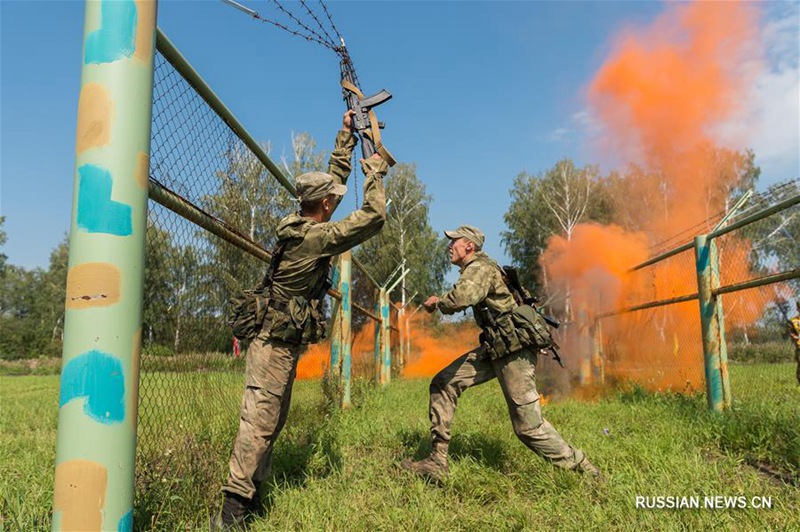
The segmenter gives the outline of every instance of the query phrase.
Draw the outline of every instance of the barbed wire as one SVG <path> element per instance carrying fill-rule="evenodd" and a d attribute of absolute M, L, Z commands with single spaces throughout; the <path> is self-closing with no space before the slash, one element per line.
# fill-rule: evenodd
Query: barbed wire
<path fill-rule="evenodd" d="M 300 0 L 301 5 L 305 8 L 307 12 L 314 20 L 331 43 L 337 46 L 338 44 L 330 35 L 325 28 L 316 15 L 308 6 L 304 0 Z"/>
<path fill-rule="evenodd" d="M 800 178 L 794 178 L 778 184 L 771 186 L 764 192 L 754 194 L 746 206 L 741 209 L 728 223 L 735 221 L 753 212 L 769 206 L 777 200 L 781 198 L 784 193 L 794 187 L 800 187 Z M 651 255 L 657 255 L 660 251 L 664 251 L 682 241 L 689 235 L 694 235 L 702 231 L 703 228 L 716 223 L 727 213 L 727 209 L 723 209 L 704 220 L 650 246 Z"/>
<path fill-rule="evenodd" d="M 245 6 L 233 0 L 220 0 L 224 3 L 234 8 L 247 14 L 253 18 L 262 22 L 270 24 L 293 35 L 300 37 L 310 42 L 314 42 L 333 51 L 339 55 L 339 46 L 331 40 L 329 41 L 304 24 L 285 8 L 276 0 L 272 0 L 280 10 L 286 14 L 297 24 L 310 33 L 306 34 L 294 30 L 279 22 L 265 17 L 261 15 L 256 11 Z"/>

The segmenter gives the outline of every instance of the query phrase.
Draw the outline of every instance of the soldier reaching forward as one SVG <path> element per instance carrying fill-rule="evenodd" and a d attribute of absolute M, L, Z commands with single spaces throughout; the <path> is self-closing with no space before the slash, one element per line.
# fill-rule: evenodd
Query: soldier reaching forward
<path fill-rule="evenodd" d="M 329 166 L 329 173 L 311 172 L 296 177 L 296 186 L 300 201 L 300 211 L 283 219 L 277 229 L 278 245 L 273 259 L 271 297 L 262 329 L 247 350 L 246 383 L 240 417 L 240 424 L 229 465 L 231 470 L 223 489 L 225 496 L 221 517 L 221 525 L 226 528 L 242 527 L 248 511 L 258 510 L 260 503 L 260 485 L 269 473 L 274 444 L 286 421 L 299 356 L 307 346 L 322 339 L 325 324 L 320 302 L 327 290 L 331 256 L 343 253 L 378 233 L 386 219 L 386 203 L 382 179 L 389 167 L 377 153 L 361 163 L 365 175 L 363 207 L 340 221 L 330 222 L 332 214 L 346 190 L 345 182 L 351 171 L 350 158 L 357 139 L 352 132 L 352 111 L 347 111 L 343 119 L 343 128 L 337 135 Z"/>
<path fill-rule="evenodd" d="M 431 296 L 423 304 L 428 312 L 439 310 L 444 314 L 452 314 L 472 307 L 477 324 L 483 331 L 482 338 L 495 339 L 459 357 L 435 376 L 430 384 L 430 410 L 432 449 L 430 456 L 417 462 L 406 459 L 399 465 L 418 474 L 441 482 L 448 474 L 448 447 L 450 440 L 450 426 L 460 395 L 468 388 L 497 378 L 505 397 L 515 434 L 529 448 L 557 467 L 600 476 L 599 470 L 588 461 L 583 452 L 567 443 L 550 423 L 541 416 L 539 396 L 535 384 L 535 366 L 537 359 L 537 348 L 525 347 L 509 353 L 498 353 L 494 346 L 502 345 L 508 335 L 514 334 L 510 313 L 517 304 L 502 278 L 501 270 L 497 263 L 480 250 L 484 242 L 484 234 L 475 227 L 464 225 L 453 231 L 444 231 L 450 240 L 448 248 L 451 262 L 461 269 L 460 277 L 452 290 L 440 297 Z"/>

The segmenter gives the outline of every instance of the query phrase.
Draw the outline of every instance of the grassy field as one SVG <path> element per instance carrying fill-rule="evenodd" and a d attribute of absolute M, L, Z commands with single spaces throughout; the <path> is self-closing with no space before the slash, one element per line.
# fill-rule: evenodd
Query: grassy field
<path fill-rule="evenodd" d="M 649 394 L 637 388 L 612 392 L 590 403 L 569 399 L 544 405 L 544 414 L 569 441 L 582 448 L 605 473 L 606 481 L 600 485 L 572 473 L 555 470 L 528 450 L 513 435 L 502 396 L 495 382 L 467 391 L 462 398 L 453 427 L 451 479 L 437 488 L 396 469 L 395 464 L 405 456 L 422 457 L 428 453 L 427 380 L 395 381 L 383 390 L 358 382 L 353 397 L 354 409 L 334 414 L 325 403 L 319 381 L 298 381 L 289 422 L 275 450 L 275 479 L 268 498 L 269 516 L 253 522 L 250 530 L 450 530 L 617 529 L 800 529 L 800 489 L 785 482 L 800 479 L 800 390 L 794 382 L 794 367 L 789 364 L 732 366 L 731 375 L 735 409 L 721 416 L 707 413 L 703 397 Z M 225 474 L 242 383 L 240 373 L 208 372 L 178 375 L 167 373 L 145 374 L 141 383 L 147 406 L 141 412 L 135 526 L 136 530 L 205 529 L 209 513 L 220 505 L 219 487 Z M 0 377 L 0 464 L 0 530 L 49 529 L 57 413 L 58 376 Z M 636 496 L 700 497 L 745 496 L 748 509 L 636 509 Z M 752 497 L 771 497 L 772 509 L 750 508 Z"/>

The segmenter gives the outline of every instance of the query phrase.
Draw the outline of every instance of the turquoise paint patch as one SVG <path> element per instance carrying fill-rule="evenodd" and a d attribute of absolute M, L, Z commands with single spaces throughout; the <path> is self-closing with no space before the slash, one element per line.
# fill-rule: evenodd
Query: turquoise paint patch
<path fill-rule="evenodd" d="M 127 513 L 119 520 L 117 528 L 117 532 L 132 532 L 133 526 L 132 528 L 133 522 L 133 511 L 132 509 Z"/>
<path fill-rule="evenodd" d="M 341 288 L 342 300 L 342 304 L 344 307 L 349 309 L 350 305 L 350 284 L 347 282 L 343 282 Z"/>
<path fill-rule="evenodd" d="M 67 403 L 74 399 L 85 398 L 84 412 L 91 418 L 101 423 L 109 424 L 122 422 L 125 416 L 124 391 L 124 377 L 121 364 L 117 358 L 97 350 L 92 350 L 69 361 L 62 371 L 61 377 L 59 407 L 63 407 Z"/>
<path fill-rule="evenodd" d="M 696 269 L 699 273 L 705 270 L 709 267 L 710 255 L 710 246 L 706 245 L 701 248 L 696 261 Z"/>
<path fill-rule="evenodd" d="M 77 218 L 78 227 L 90 233 L 106 233 L 121 236 L 129 236 L 132 231 L 132 209 L 129 205 L 111 200 L 112 180 L 110 172 L 104 168 L 94 165 L 88 164 L 79 167 L 79 184 Z"/>
<path fill-rule="evenodd" d="M 85 43 L 85 55 L 84 60 L 85 64 L 94 64 L 109 63 L 125 57 L 131 57 L 135 49 L 135 39 L 138 14 L 134 0 L 103 0 L 101 6 L 101 21 L 100 28 L 90 33 L 87 37 Z"/>

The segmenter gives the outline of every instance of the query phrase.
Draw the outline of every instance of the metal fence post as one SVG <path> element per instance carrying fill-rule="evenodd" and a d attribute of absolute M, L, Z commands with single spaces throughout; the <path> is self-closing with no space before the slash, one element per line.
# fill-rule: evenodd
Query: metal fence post
<path fill-rule="evenodd" d="M 389 294 L 386 290 L 382 290 L 381 307 L 382 345 L 383 358 L 382 369 L 383 373 L 382 384 L 388 384 L 391 380 L 391 371 L 392 365 L 391 354 L 391 311 Z"/>
<path fill-rule="evenodd" d="M 156 1 L 86 2 L 81 88 L 78 109 L 74 189 L 65 308 L 65 322 L 60 389 L 52 530 L 132 530 L 133 506 L 145 243 L 149 169 L 156 11 Z"/>
<path fill-rule="evenodd" d="M 694 241 L 703 348 L 708 409 L 719 411 L 730 406 L 731 400 L 728 372 L 723 310 L 721 297 L 713 295 L 713 290 L 719 287 L 719 269 L 717 252 L 715 242 L 707 238 L 707 234 L 695 237 Z"/>
<path fill-rule="evenodd" d="M 339 380 L 342 392 L 341 401 L 341 408 L 347 408 L 351 406 L 351 381 L 352 339 L 351 329 L 352 307 L 351 292 L 352 270 L 352 253 L 348 251 L 340 255 L 339 274 L 339 290 L 342 296 L 340 304 L 340 323 L 339 334 L 341 341 L 340 348 L 341 368 Z"/>
<path fill-rule="evenodd" d="M 337 404 L 340 398 L 342 341 L 341 328 L 341 300 L 332 297 L 331 310 L 330 343 L 330 360 L 328 373 L 328 377 L 331 385 L 335 391 Z M 341 267 L 341 257 L 338 257 L 332 270 L 331 279 L 332 285 L 341 293 L 342 286 L 340 273 Z"/>
<path fill-rule="evenodd" d="M 593 346 L 592 353 L 592 363 L 594 375 L 601 385 L 605 385 L 605 371 L 603 355 L 603 341 L 601 320 L 595 320 L 592 329 L 592 342 Z"/>

